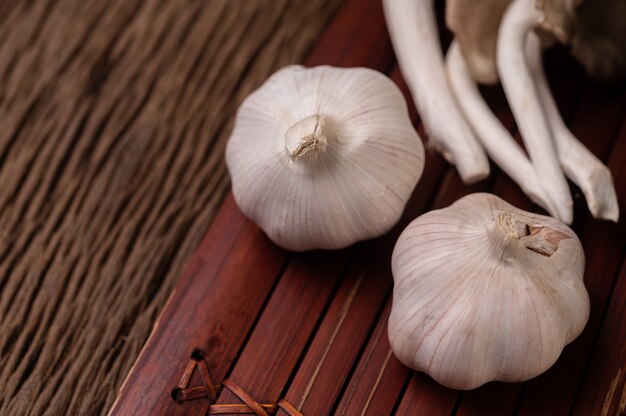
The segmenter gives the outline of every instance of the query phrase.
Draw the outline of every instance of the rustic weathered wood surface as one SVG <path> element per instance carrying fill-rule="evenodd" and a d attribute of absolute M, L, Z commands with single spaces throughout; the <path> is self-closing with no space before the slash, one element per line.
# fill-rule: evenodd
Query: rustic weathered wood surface
<path fill-rule="evenodd" d="M 453 415 L 533 415 L 544 414 L 611 415 L 623 413 L 626 402 L 626 225 L 592 220 L 580 192 L 574 188 L 576 209 L 574 228 L 582 240 L 587 257 L 585 281 L 590 293 L 592 310 L 590 321 L 582 335 L 566 349 L 556 365 L 542 376 L 522 384 L 491 383 L 468 393 L 443 388 L 423 374 L 411 372 L 391 355 L 385 329 L 391 302 L 390 254 L 397 234 L 409 220 L 429 209 L 445 206 L 462 196 L 475 191 L 491 191 L 523 209 L 538 210 L 509 179 L 496 169 L 488 180 L 470 187 L 463 185 L 456 172 L 434 153 L 428 150 L 425 172 L 399 225 L 388 235 L 341 251 L 289 254 L 270 243 L 260 230 L 243 217 L 229 195 L 195 256 L 190 262 L 152 336 L 118 398 L 112 414 L 206 414 L 210 403 L 206 398 L 177 403 L 170 396 L 194 348 L 203 349 L 210 373 L 216 383 L 229 378 L 260 403 L 274 403 L 283 398 L 305 415 Z M 547 71 L 560 108 L 575 135 L 610 166 L 614 176 L 621 207 L 626 207 L 626 89 L 593 86 L 562 48 L 547 53 Z M 409 98 L 391 50 L 378 0 L 346 0 L 306 61 L 308 65 L 366 66 L 388 73 Z M 506 127 L 517 134 L 514 121 L 500 89 L 492 88 L 484 91 L 490 104 Z M 217 396 L 217 403 L 242 403 L 226 389 Z M 410 109 L 419 132 L 423 134 L 415 108 Z"/>
<path fill-rule="evenodd" d="M 222 153 L 238 103 L 278 67 L 300 61 L 339 4 L 341 0 L 107 0 L 39 0 L 0 2 L 0 415 L 98 414 L 107 412 L 117 391 L 144 344 L 181 268 L 197 245 L 227 192 L 228 182 Z M 281 263 L 271 247 L 266 258 Z"/>

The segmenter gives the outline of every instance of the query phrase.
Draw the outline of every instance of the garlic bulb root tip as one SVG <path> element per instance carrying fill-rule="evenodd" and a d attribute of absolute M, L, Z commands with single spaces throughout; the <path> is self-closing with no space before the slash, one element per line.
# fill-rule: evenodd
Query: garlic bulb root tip
<path fill-rule="evenodd" d="M 324 128 L 325 118 L 317 113 L 301 120 L 288 129 L 285 135 L 285 146 L 290 155 L 292 160 L 296 160 L 311 152 L 316 154 L 325 152 L 327 147 L 327 138 L 324 132 Z"/>
<path fill-rule="evenodd" d="M 502 213 L 498 215 L 498 216 L 496 221 L 498 225 L 509 238 L 518 240 L 531 234 L 529 225 L 525 223 L 514 218 L 511 214 L 507 213 Z"/>

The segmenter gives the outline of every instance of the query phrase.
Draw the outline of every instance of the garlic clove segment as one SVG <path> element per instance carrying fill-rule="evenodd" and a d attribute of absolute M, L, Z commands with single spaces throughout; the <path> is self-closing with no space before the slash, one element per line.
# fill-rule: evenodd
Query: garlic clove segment
<path fill-rule="evenodd" d="M 260 226 L 276 244 L 293 251 L 342 248 L 361 240 L 380 236 L 389 230 L 398 220 L 423 171 L 424 163 L 423 145 L 411 122 L 403 95 L 389 78 L 373 70 L 362 68 L 345 69 L 322 66 L 311 68 L 288 66 L 278 71 L 244 101 L 238 111 L 233 132 L 227 144 L 226 161 L 231 177 L 234 197 L 242 212 Z"/>
<path fill-rule="evenodd" d="M 441 384 L 454 389 L 472 389 L 492 380 L 512 382 L 526 380 L 541 374 L 554 364 L 564 347 L 579 335 L 588 320 L 589 298 L 583 282 L 584 256 L 581 244 L 574 232 L 557 219 L 520 210 L 491 194 L 472 194 L 457 201 L 449 207 L 429 212 L 414 220 L 402 233 L 393 252 L 392 265 L 395 287 L 388 332 L 393 352 L 405 365 L 428 374 Z"/>

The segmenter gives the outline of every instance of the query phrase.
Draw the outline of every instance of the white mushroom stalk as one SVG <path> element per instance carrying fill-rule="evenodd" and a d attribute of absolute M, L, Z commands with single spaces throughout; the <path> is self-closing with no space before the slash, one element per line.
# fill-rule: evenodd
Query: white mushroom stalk
<path fill-rule="evenodd" d="M 545 209 L 554 217 L 556 211 L 542 189 L 540 180 L 524 152 L 487 106 L 470 74 L 457 43 L 453 42 L 446 56 L 446 62 L 450 84 L 465 115 L 491 159 L 518 184 L 531 200 Z M 549 88 L 541 62 L 541 47 L 538 35 L 529 32 L 527 44 L 528 64 L 532 73 L 545 116 L 556 145 L 559 162 L 564 172 L 584 193 L 590 211 L 595 218 L 617 221 L 619 214 L 617 198 L 609 169 L 573 136 L 562 120 Z"/>
<path fill-rule="evenodd" d="M 529 33 L 533 30 L 540 20 L 540 15 L 534 7 L 534 0 L 514 0 L 505 13 L 498 34 L 496 57 L 499 74 L 508 101 L 517 122 L 529 155 L 547 197 L 558 211 L 554 216 L 567 223 L 571 223 L 573 216 L 573 202 L 567 182 L 559 164 L 550 128 L 544 116 L 539 96 L 535 87 L 531 72 L 527 64 L 525 45 Z"/>
<path fill-rule="evenodd" d="M 489 163 L 483 150 L 457 105 L 446 78 L 435 19 L 432 0 L 383 0 L 384 10 L 389 32 L 400 67 L 410 89 L 414 100 L 432 144 L 441 152 L 448 161 L 456 165 L 460 175 L 465 183 L 473 183 L 489 175 Z"/>
<path fill-rule="evenodd" d="M 537 34 L 529 33 L 526 47 L 529 67 L 532 72 L 536 89 L 556 146 L 559 162 L 566 175 L 583 191 L 590 211 L 595 218 L 611 220 L 616 222 L 619 217 L 619 209 L 611 172 L 599 159 L 577 140 L 565 125 L 560 115 L 544 73 L 541 61 L 541 45 Z M 537 175 L 534 168 L 523 151 L 491 111 L 481 96 L 477 86 L 471 76 L 457 43 L 453 42 L 446 57 L 446 62 L 450 84 L 465 115 L 492 160 L 515 181 L 531 200 L 545 209 L 554 217 L 555 209 L 542 190 L 541 181 Z"/>
<path fill-rule="evenodd" d="M 446 63 L 450 84 L 465 115 L 489 156 L 497 165 L 517 183 L 525 194 L 533 201 L 548 211 L 551 215 L 556 216 L 558 212 L 558 208 L 551 205 L 552 200 L 546 197 L 538 177 L 533 166 L 522 149 L 493 113 L 480 94 L 477 86 L 471 76 L 458 44 L 454 41 L 447 52 Z"/>
<path fill-rule="evenodd" d="M 617 222 L 619 215 L 619 209 L 615 189 L 610 171 L 597 157 L 578 141 L 564 123 L 551 93 L 543 68 L 541 56 L 541 46 L 539 36 L 535 33 L 529 33 L 526 45 L 527 61 L 535 82 L 536 87 L 544 112 L 552 133 L 556 147 L 560 164 L 567 176 L 581 189 L 585 196 L 590 211 L 595 218 L 611 220 Z"/>

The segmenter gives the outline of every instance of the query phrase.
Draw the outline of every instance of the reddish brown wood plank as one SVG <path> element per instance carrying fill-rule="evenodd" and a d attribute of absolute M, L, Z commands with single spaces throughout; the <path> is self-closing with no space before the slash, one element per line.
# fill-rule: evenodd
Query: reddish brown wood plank
<path fill-rule="evenodd" d="M 159 321 L 162 325 L 157 327 L 121 391 L 112 414 L 121 414 L 151 411 L 167 414 L 202 414 L 206 405 L 200 401 L 181 404 L 173 401 L 168 395 L 176 383 L 191 351 L 198 346 L 205 350 L 213 380 L 221 380 L 230 368 L 258 315 L 287 257 L 287 253 L 271 245 L 260 230 L 240 215 L 230 194 L 214 223 L 180 281 Z M 308 64 L 361 65 L 383 70 L 390 64 L 391 48 L 386 32 L 381 11 L 371 14 L 380 6 L 376 0 L 370 0 L 365 10 L 371 12 L 364 18 L 358 16 L 364 2 L 354 0 L 346 2 L 311 55 Z M 379 47 L 363 48 L 350 48 L 352 37 L 369 39 L 370 44 L 376 43 Z M 342 31 L 341 37 L 334 36 L 333 31 Z M 334 262 L 340 259 L 334 254 Z M 177 325 L 181 321 L 186 325 Z"/>
<path fill-rule="evenodd" d="M 509 383 L 493 382 L 485 385 L 476 390 L 468 392 L 464 392 L 460 406 L 454 414 L 457 416 L 467 416 L 471 415 L 490 416 L 508 415 L 513 414 L 514 409 L 523 385 L 520 383 Z"/>
<path fill-rule="evenodd" d="M 313 252 L 295 257 L 282 276 L 279 283 L 236 364 L 233 370 L 228 377 L 240 386 L 259 402 L 274 403 L 278 401 L 286 383 L 320 317 L 338 281 L 349 254 L 350 249 L 339 252 Z M 228 391 L 222 391 L 216 403 L 237 403 L 236 397 Z"/>
<path fill-rule="evenodd" d="M 532 415 L 544 410 L 554 414 L 568 414 L 583 376 L 584 363 L 587 361 L 601 322 L 603 312 L 620 263 L 624 255 L 624 248 L 626 242 L 623 218 L 619 224 L 594 220 L 589 215 L 587 220 L 575 228 L 582 242 L 586 257 L 585 284 L 589 292 L 591 303 L 591 312 L 589 322 L 580 337 L 566 348 L 554 367 L 543 375 L 527 383 L 522 401 L 518 410 L 519 414 Z M 620 94 L 601 92 L 596 87 L 585 92 L 581 105 L 573 118 L 572 130 L 579 139 L 598 156 L 606 158 L 610 155 L 609 165 L 614 177 L 620 208 L 626 205 L 626 179 L 621 168 L 623 164 L 624 142 L 626 137 L 623 133 L 616 138 L 616 130 L 622 121 L 626 95 L 623 90 Z M 580 205 L 584 205 L 584 198 L 579 198 Z M 578 210 L 577 215 L 582 218 Z"/>
<path fill-rule="evenodd" d="M 360 414 L 376 414 L 385 415 L 390 414 L 409 374 L 410 370 L 399 362 L 392 353 L 389 346 L 387 331 L 389 314 L 391 309 L 391 297 L 389 297 L 384 310 L 378 321 L 365 350 L 336 410 L 335 415 L 346 416 Z"/>
<path fill-rule="evenodd" d="M 576 403 L 574 415 L 583 415 L 596 414 L 604 416 L 613 415 L 624 415 L 626 411 L 626 303 L 626 263 L 623 263 L 619 277 L 612 296 L 602 330 L 598 338 L 593 357 L 587 372 L 584 385 Z M 626 154 L 621 148 L 620 154 L 623 158 Z M 626 136 L 626 124 L 624 124 L 624 133 L 622 137 Z M 626 175 L 626 171 L 621 173 Z"/>
<path fill-rule="evenodd" d="M 287 269 L 252 335 L 234 369 L 229 377 L 245 388 L 247 392 L 260 400 L 271 402 L 278 400 L 299 357 L 335 286 L 348 259 L 347 251 L 324 253 L 319 252 L 308 255 L 296 255 Z M 351 33 L 344 33 L 345 37 L 361 39 L 365 37 L 375 48 L 350 48 L 348 53 L 346 46 L 325 35 L 307 61 L 307 65 L 330 64 L 342 66 L 361 65 L 384 71 L 389 65 L 391 57 L 391 46 L 386 34 L 380 3 L 376 0 L 371 0 L 363 9 L 363 3 L 350 2 L 346 4 L 326 33 L 334 33 L 334 26 L 345 29 L 346 21 L 355 23 L 357 28 Z M 317 284 L 311 284 L 292 294 L 291 302 L 284 300 L 285 292 L 302 280 L 312 280 Z M 293 326 L 294 314 L 298 315 L 304 305 L 311 305 L 306 311 L 306 318 L 298 325 Z M 226 391 L 219 398 L 218 403 L 229 403 L 236 399 L 230 392 Z M 332 52 L 334 47 L 342 50 L 340 54 L 326 56 L 323 51 L 328 50 Z M 268 365 L 268 356 L 274 357 L 278 360 L 274 366 Z M 364 9 L 368 9 L 370 13 L 359 20 L 353 20 L 354 16 L 364 15 Z M 285 332 L 282 326 L 288 326 L 289 331 Z"/>
<path fill-rule="evenodd" d="M 458 398 L 459 392 L 441 386 L 429 377 L 422 373 L 416 373 L 411 379 L 398 408 L 395 414 L 399 416 L 420 416 L 447 415 L 451 413 Z"/>
<path fill-rule="evenodd" d="M 586 361 L 590 345 L 586 337 L 595 325 L 592 312 L 592 317 L 585 332 L 571 346 L 566 347 L 561 357 L 554 367 L 538 378 L 523 384 L 491 385 L 464 394 L 463 400 L 456 414 L 511 414 L 519 399 L 519 395 L 523 390 L 523 396 L 516 414 L 568 414 L 584 365 L 579 364 Z M 615 128 L 620 123 L 622 111 L 626 97 L 622 94 L 608 95 L 593 87 L 586 89 L 573 115 L 572 131 L 584 144 L 600 157 L 606 156 L 615 139 Z M 598 250 L 604 250 L 601 239 L 590 230 L 600 225 L 615 229 L 615 224 L 604 223 L 590 219 L 584 199 L 579 192 L 576 201 L 576 220 L 573 226 L 579 233 L 587 254 L 586 283 L 593 301 L 595 289 L 593 285 L 589 286 L 589 277 L 594 275 L 593 269 L 595 261 L 588 260 L 597 258 Z M 560 74 L 552 83 L 563 114 L 571 113 L 572 105 L 576 100 L 578 86 L 584 84 L 582 74 L 557 68 L 552 68 L 552 73 Z M 524 209 L 532 209 L 526 198 L 520 199 L 520 191 L 510 183 L 510 179 L 504 177 L 501 183 L 497 184 L 494 192 Z M 555 64 L 562 65 L 565 61 L 562 56 Z M 580 235 L 581 224 L 588 226 Z"/>
<path fill-rule="evenodd" d="M 205 353 L 213 380 L 221 380 L 235 357 L 277 276 L 287 257 L 287 253 L 273 245 L 258 228 L 244 218 L 236 208 L 233 197 L 229 195 L 201 245 L 178 283 L 145 348 L 124 385 L 111 414 L 134 414 L 155 412 L 161 414 L 191 414 L 194 409 L 176 402 L 168 394 L 176 385 L 194 348 L 201 348 Z"/>
<path fill-rule="evenodd" d="M 580 396 L 576 400 L 576 413 L 583 414 L 591 409 L 598 414 L 606 410 L 608 414 L 617 414 L 616 410 L 620 405 L 609 394 L 613 387 L 611 383 L 615 380 L 617 390 L 623 382 L 615 377 L 617 371 L 625 366 L 626 360 L 623 347 L 626 343 L 626 333 L 622 319 L 625 300 L 624 279 L 624 259 L 626 243 L 626 227 L 622 220 L 616 227 L 601 223 L 584 231 L 593 236 L 593 240 L 597 245 L 589 281 L 592 305 L 592 315 L 589 322 L 593 322 L 593 329 L 588 326 L 583 335 L 587 340 L 586 352 L 594 348 L 592 361 L 587 365 L 585 374 L 579 360 L 575 361 L 577 357 L 572 357 L 572 368 L 583 380 Z M 626 122 L 622 127 L 615 147 L 612 152 L 609 166 L 614 174 L 622 213 L 626 202 L 626 167 L 623 162 L 626 154 Z M 621 269 L 616 286 L 613 278 L 619 266 Z M 605 319 L 603 316 L 608 302 L 610 302 Z M 604 326 L 598 335 L 599 328 L 604 318 Z M 619 398 L 621 393 L 616 390 L 613 394 Z"/>
<path fill-rule="evenodd" d="M 359 352 L 363 341 L 369 332 L 370 324 L 376 317 L 379 311 L 381 299 L 389 288 L 389 282 L 382 276 L 384 265 L 380 264 L 375 267 L 369 267 L 363 271 L 364 267 L 351 271 L 340 287 L 313 340 L 302 363 L 298 368 L 295 378 L 288 391 L 285 398 L 304 414 L 311 415 L 329 413 L 355 358 Z M 376 246 L 370 246 L 368 250 L 360 250 L 356 257 L 357 261 L 374 255 Z"/>
<path fill-rule="evenodd" d="M 391 43 L 385 25 L 381 2 L 373 0 L 346 0 L 344 4 L 309 56 L 306 61 L 307 65 L 331 65 L 343 67 L 352 67 L 365 66 L 377 69 L 384 73 L 393 59 Z M 380 68 L 380 63 L 384 63 L 388 66 Z"/>

